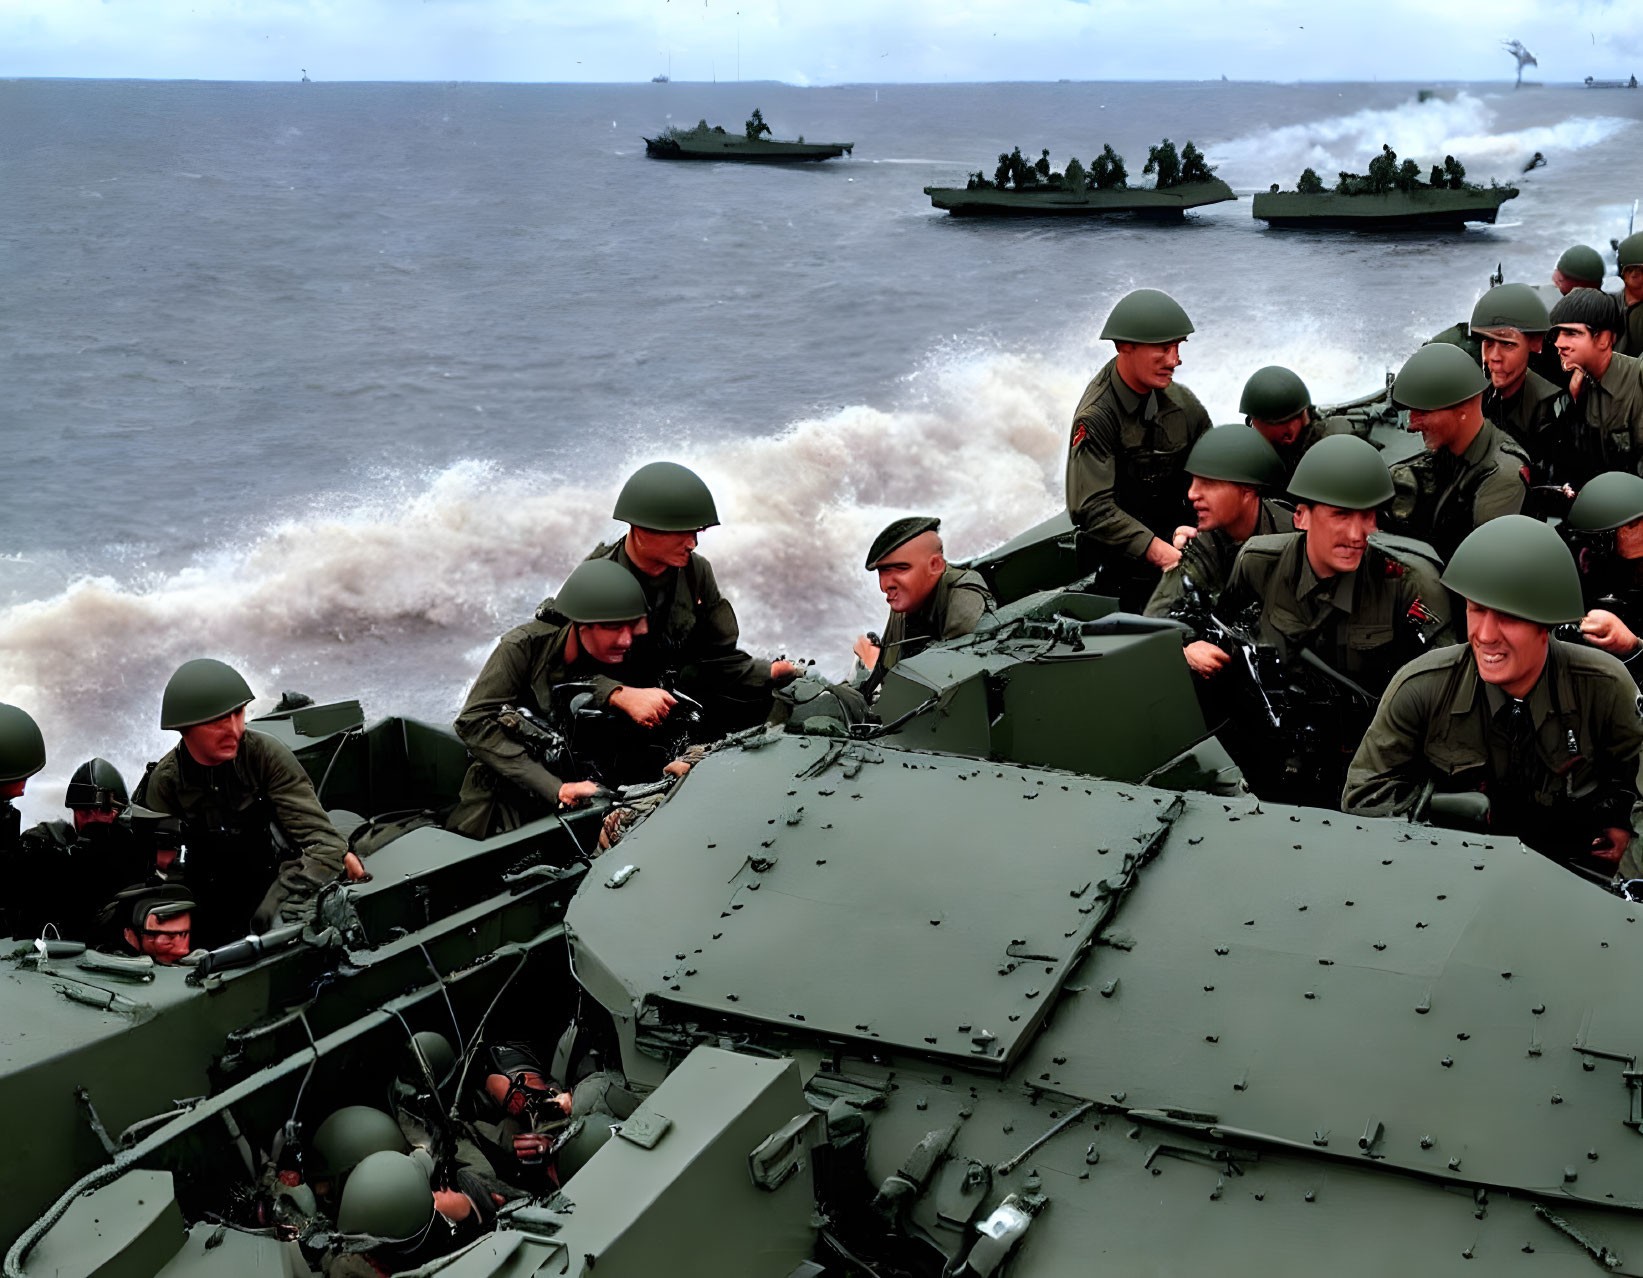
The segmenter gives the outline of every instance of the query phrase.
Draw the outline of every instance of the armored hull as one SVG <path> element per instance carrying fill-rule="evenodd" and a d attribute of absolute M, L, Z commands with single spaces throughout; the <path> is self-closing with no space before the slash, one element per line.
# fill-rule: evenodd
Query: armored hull
<path fill-rule="evenodd" d="M 1337 193 L 1266 192 L 1253 196 L 1252 217 L 1279 228 L 1386 230 L 1463 229 L 1467 222 L 1494 223 L 1501 204 L 1517 195 L 1516 188 L 1504 187 L 1470 191 L 1426 188 L 1409 192 L 1349 195 Z"/>
<path fill-rule="evenodd" d="M 934 207 L 962 217 L 1046 217 L 1085 218 L 1126 214 L 1163 220 L 1179 220 L 1188 209 L 1236 199 L 1236 195 L 1223 181 L 1216 180 L 1188 183 L 1162 190 L 1149 189 L 1072 191 L 1068 190 L 999 190 L 995 188 L 924 188 Z"/>
<path fill-rule="evenodd" d="M 647 155 L 657 158 L 683 160 L 726 161 L 748 163 L 796 163 L 820 161 L 843 156 L 853 151 L 853 142 L 829 143 L 812 143 L 766 139 L 750 140 L 743 136 L 716 130 L 696 131 L 645 139 Z"/>

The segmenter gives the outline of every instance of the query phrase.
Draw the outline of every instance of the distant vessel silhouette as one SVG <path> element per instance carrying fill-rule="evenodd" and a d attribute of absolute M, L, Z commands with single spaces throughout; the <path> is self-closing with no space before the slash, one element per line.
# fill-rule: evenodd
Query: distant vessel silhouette
<path fill-rule="evenodd" d="M 301 80 L 302 83 L 312 83 L 306 69 L 302 69 Z"/>

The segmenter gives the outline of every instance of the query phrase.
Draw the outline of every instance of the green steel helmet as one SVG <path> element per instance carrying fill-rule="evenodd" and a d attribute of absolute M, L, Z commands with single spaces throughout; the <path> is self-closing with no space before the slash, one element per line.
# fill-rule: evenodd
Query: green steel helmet
<path fill-rule="evenodd" d="M 218 719 L 248 704 L 255 695 L 238 672 L 223 662 L 209 658 L 198 658 L 186 662 L 172 675 L 163 692 L 160 725 L 162 729 L 181 729 Z"/>
<path fill-rule="evenodd" d="M 1183 308 L 1168 294 L 1152 289 L 1139 289 L 1131 292 L 1118 301 L 1109 315 L 1100 334 L 1100 339 L 1146 344 L 1165 344 L 1183 340 L 1195 330 Z"/>
<path fill-rule="evenodd" d="M 700 477 L 688 468 L 673 462 L 653 462 L 642 467 L 626 481 L 617 499 L 613 513 L 613 519 L 650 530 L 670 532 L 695 531 L 720 523 L 712 495 Z"/>
<path fill-rule="evenodd" d="M 1550 526 L 1527 516 L 1512 514 L 1491 519 L 1471 532 L 1456 549 L 1442 578 L 1444 585 L 1471 603 L 1548 627 L 1582 619 L 1585 611 L 1579 574 L 1568 547 Z"/>
<path fill-rule="evenodd" d="M 1570 508 L 1566 522 L 1571 530 L 1590 532 L 1612 531 L 1643 517 L 1643 478 L 1631 472 L 1611 471 L 1595 476 L 1583 486 Z"/>
<path fill-rule="evenodd" d="M 1311 397 L 1304 381 L 1290 369 L 1280 366 L 1266 366 L 1253 373 L 1245 383 L 1239 405 L 1239 411 L 1249 417 L 1265 422 L 1281 422 L 1289 420 L 1311 405 Z"/>
<path fill-rule="evenodd" d="M 367 1156 L 382 1152 L 404 1153 L 408 1147 L 405 1137 L 393 1118 L 381 1110 L 361 1105 L 352 1105 L 334 1111 L 320 1125 L 313 1135 L 308 1166 L 309 1175 L 315 1180 L 336 1180 L 344 1177 Z"/>
<path fill-rule="evenodd" d="M 1631 266 L 1643 265 L 1643 230 L 1632 234 L 1621 240 L 1617 247 L 1617 265 L 1621 269 Z"/>
<path fill-rule="evenodd" d="M 65 799 L 65 806 L 71 809 L 124 809 L 129 803 L 129 794 L 122 776 L 112 764 L 99 757 L 94 757 L 77 768 L 68 784 Z"/>
<path fill-rule="evenodd" d="M 420 1031 L 413 1035 L 411 1043 L 407 1045 L 407 1060 L 403 1075 L 414 1087 L 425 1083 L 422 1067 L 423 1063 L 436 1085 L 444 1085 L 457 1063 L 457 1054 L 451 1043 L 443 1034 L 433 1031 Z"/>
<path fill-rule="evenodd" d="M 614 623 L 634 621 L 646 615 L 647 607 L 643 590 L 632 572 L 612 560 L 600 558 L 582 561 L 568 576 L 553 601 L 553 609 L 569 620 L 579 624 Z"/>
<path fill-rule="evenodd" d="M 1328 505 L 1350 510 L 1369 510 L 1380 506 L 1394 495 L 1394 486 L 1386 464 L 1378 448 L 1354 435 L 1343 434 L 1324 437 L 1305 453 L 1290 480 L 1289 493 L 1299 501 Z"/>
<path fill-rule="evenodd" d="M 1585 245 L 1576 245 L 1569 248 L 1559 257 L 1555 269 L 1569 279 L 1596 286 L 1601 283 L 1605 273 L 1603 260 L 1597 250 Z"/>
<path fill-rule="evenodd" d="M 435 1212 L 429 1178 L 419 1163 L 403 1153 L 382 1151 L 370 1154 L 361 1160 L 345 1184 L 336 1216 L 337 1230 L 343 1234 L 364 1235 L 398 1242 L 417 1238 L 426 1229 Z"/>
<path fill-rule="evenodd" d="M 1391 398 L 1397 407 L 1425 411 L 1434 411 L 1449 408 L 1482 394 L 1490 382 L 1479 366 L 1461 347 L 1445 343 L 1433 343 L 1420 348 L 1406 362 L 1394 381 Z"/>
<path fill-rule="evenodd" d="M 24 780 L 38 772 L 46 765 L 46 754 L 42 734 L 31 716 L 16 706 L 0 703 L 0 783 Z"/>
<path fill-rule="evenodd" d="M 1522 283 L 1509 283 L 1492 288 L 1481 297 L 1475 306 L 1469 324 L 1469 331 L 1474 334 L 1485 334 L 1504 329 L 1513 329 L 1528 335 L 1544 334 L 1550 328 L 1550 317 L 1545 303 L 1533 287 Z"/>
<path fill-rule="evenodd" d="M 1258 487 L 1280 486 L 1284 478 L 1284 467 L 1275 449 L 1257 430 L 1242 424 L 1216 426 L 1200 437 L 1190 450 L 1185 466 L 1187 474 L 1208 479 L 1221 480 Z"/>

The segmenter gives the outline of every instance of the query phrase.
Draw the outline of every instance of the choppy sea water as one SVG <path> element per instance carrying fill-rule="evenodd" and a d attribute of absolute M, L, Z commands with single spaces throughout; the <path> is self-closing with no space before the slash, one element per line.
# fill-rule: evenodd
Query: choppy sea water
<path fill-rule="evenodd" d="M 0 699 L 27 706 L 44 727 L 52 762 L 24 801 L 31 819 L 53 808 L 75 763 L 105 753 L 132 778 L 169 743 L 155 726 L 160 686 L 178 661 L 209 653 L 237 663 L 260 692 L 362 697 L 369 711 L 449 720 L 496 635 L 525 616 L 594 542 L 618 530 L 607 518 L 616 486 L 636 463 L 666 456 L 696 467 L 714 487 L 724 525 L 703 538 L 752 646 L 846 669 L 849 637 L 883 619 L 861 547 L 890 517 L 939 513 L 954 557 L 980 552 L 1058 507 L 1068 419 L 1085 380 L 1110 354 L 1095 336 L 1113 300 L 1134 286 L 1164 287 L 1184 303 L 1197 326 L 1180 375 L 1219 420 L 1234 420 L 1238 388 L 1261 363 L 1291 364 L 1324 403 L 1373 390 L 1422 338 L 1466 315 L 1498 263 L 1509 278 L 1543 282 L 1562 248 L 1623 235 L 1643 186 L 1642 95 L 1571 87 L 1445 86 L 1423 103 L 1415 85 L 1028 84 L 928 86 L 279 84 L 15 81 L 0 83 L 0 457 Z M 919 188 L 954 183 L 1013 146 L 1086 160 L 1111 141 L 1138 178 L 1149 142 L 1194 140 L 1238 191 L 1364 165 L 1383 141 L 1425 166 L 1452 152 L 1475 178 L 1518 182 L 1497 226 L 1442 236 L 1272 232 L 1250 218 L 1248 200 L 1198 211 L 1184 225 L 977 223 L 936 214 Z M 856 142 L 852 158 L 785 170 L 647 160 L 641 135 L 702 117 L 734 130 L 756 105 L 781 136 Z M 1519 177 L 1535 150 L 1549 166 Z"/>

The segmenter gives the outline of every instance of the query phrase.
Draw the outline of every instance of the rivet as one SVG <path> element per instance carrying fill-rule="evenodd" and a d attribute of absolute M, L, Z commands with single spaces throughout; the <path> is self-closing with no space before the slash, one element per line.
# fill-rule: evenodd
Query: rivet
<path fill-rule="evenodd" d="M 738 1001 L 738 995 L 734 993 L 731 993 L 726 996 L 728 1001 L 734 1002 Z"/>
<path fill-rule="evenodd" d="M 939 926 L 941 921 L 939 918 L 929 920 L 931 926 Z"/>
<path fill-rule="evenodd" d="M 1219 1034 L 1211 1034 L 1206 1036 L 1206 1042 L 1214 1044 L 1219 1042 Z"/>
<path fill-rule="evenodd" d="M 1102 985 L 1100 989 L 1101 996 L 1111 998 L 1118 986 L 1119 982 L 1118 978 L 1113 978 Z"/>
<path fill-rule="evenodd" d="M 1456 1036 L 1458 1041 L 1465 1041 L 1469 1040 L 1470 1036 L 1469 1032 L 1458 1032 Z"/>
<path fill-rule="evenodd" d="M 1503 979 L 1511 979 L 1512 975 L 1512 971 L 1503 971 L 1501 975 Z"/>
<path fill-rule="evenodd" d="M 1593 1072 L 1596 1068 L 1596 1061 L 1589 1057 L 1583 1057 L 1582 1062 L 1582 1067 L 1585 1072 Z"/>
<path fill-rule="evenodd" d="M 1319 957 L 1318 962 L 1319 966 L 1331 966 L 1335 962 L 1331 959 Z"/>
<path fill-rule="evenodd" d="M 1307 904 L 1302 904 L 1297 907 L 1298 912 L 1305 912 L 1308 908 Z"/>
<path fill-rule="evenodd" d="M 1420 1139 L 1420 1147 L 1423 1149 L 1432 1149 L 1435 1140 L 1429 1135 L 1423 1135 Z"/>
<path fill-rule="evenodd" d="M 716 940 L 722 938 L 723 934 L 722 932 L 716 932 L 712 934 L 712 939 Z"/>
<path fill-rule="evenodd" d="M 1454 1062 L 1453 1058 L 1449 1056 L 1446 1056 L 1441 1059 L 1440 1064 L 1445 1068 L 1450 1068 L 1453 1066 Z"/>
<path fill-rule="evenodd" d="M 1354 900 L 1349 899 L 1344 902 L 1346 907 L 1352 907 L 1356 904 Z"/>
<path fill-rule="evenodd" d="M 1215 988 L 1213 984 L 1203 986 L 1204 992 L 1213 992 Z"/>
<path fill-rule="evenodd" d="M 1550 1103 L 1554 1105 L 1559 1105 L 1563 1103 L 1563 1097 L 1558 1093 L 1553 1093 L 1550 1098 Z"/>
<path fill-rule="evenodd" d="M 1253 1195 L 1256 1201 L 1264 1201 L 1264 1193 L 1260 1192 L 1257 1192 Z"/>
<path fill-rule="evenodd" d="M 1575 1183 L 1578 1179 L 1578 1169 L 1573 1165 L 1567 1165 L 1563 1171 L 1563 1179 L 1565 1183 Z"/>
<path fill-rule="evenodd" d="M 1474 1247 L 1470 1246 L 1461 1252 L 1461 1257 L 1469 1260 L 1474 1258 L 1475 1252 Z"/>
<path fill-rule="evenodd" d="M 1448 1168 L 1452 1171 L 1458 1171 L 1461 1165 L 1461 1159 L 1458 1157 L 1451 1157 L 1448 1162 Z"/>
<path fill-rule="evenodd" d="M 1541 1003 L 1535 1005 L 1531 1010 L 1534 1015 L 1538 1016 L 1544 1014 L 1546 1009 L 1545 1004 Z"/>
<path fill-rule="evenodd" d="M 928 1109 L 928 1099 L 922 1096 L 916 1100 L 916 1108 L 921 1111 Z"/>
<path fill-rule="evenodd" d="M 1373 944 L 1373 948 L 1377 951 L 1383 951 L 1387 948 L 1385 942 L 1377 942 Z"/>
<path fill-rule="evenodd" d="M 929 1044 L 934 1044 L 938 1041 L 936 1036 L 925 1036 L 924 1041 Z"/>
<path fill-rule="evenodd" d="M 1127 1092 L 1119 1091 L 1110 1094 L 1114 1102 L 1118 1104 L 1123 1104 L 1127 1096 Z M 1136 1129 L 1137 1134 L 1140 1129 Z"/>
<path fill-rule="evenodd" d="M 1314 1000 L 1316 997 L 1315 991 L 1308 990 L 1305 993 L 1304 997 L 1309 1000 Z"/>
<path fill-rule="evenodd" d="M 1417 929 L 1423 929 L 1427 927 L 1426 923 L 1422 921 L 1417 921 L 1416 925 L 1415 925 Z"/>
<path fill-rule="evenodd" d="M 1215 947 L 1215 953 L 1219 956 L 1226 956 L 1229 952 L 1229 948 L 1224 946 Z"/>
<path fill-rule="evenodd" d="M 1003 1124 L 1002 1129 L 1003 1133 L 1008 1134 L 1013 1132 L 1013 1123 L 1007 1122 Z"/>
<path fill-rule="evenodd" d="M 1595 1148 L 1588 1151 L 1587 1156 L 1590 1161 L 1597 1161 L 1599 1157 L 1599 1153 Z"/>
<path fill-rule="evenodd" d="M 1534 1250 L 1532 1243 L 1526 1241 L 1521 1250 L 1525 1253 L 1533 1254 Z"/>
<path fill-rule="evenodd" d="M 1388 858 L 1389 859 L 1383 859 L 1381 863 L 1384 866 L 1389 866 L 1393 863 L 1392 859 Z"/>
<path fill-rule="evenodd" d="M 1094 1165 L 1098 1163 L 1100 1155 L 1093 1143 L 1087 1147 L 1084 1161 L 1088 1165 Z"/>
<path fill-rule="evenodd" d="M 1244 926 L 1255 926 L 1255 919 L 1245 920 Z"/>
<path fill-rule="evenodd" d="M 1304 1201 L 1308 1203 L 1314 1202 L 1316 1197 L 1314 1190 L 1307 1190 L 1304 1195 Z"/>
<path fill-rule="evenodd" d="M 1151 1173 L 1154 1177 L 1161 1175 L 1161 1167 L 1154 1165 L 1151 1169 Z"/>

